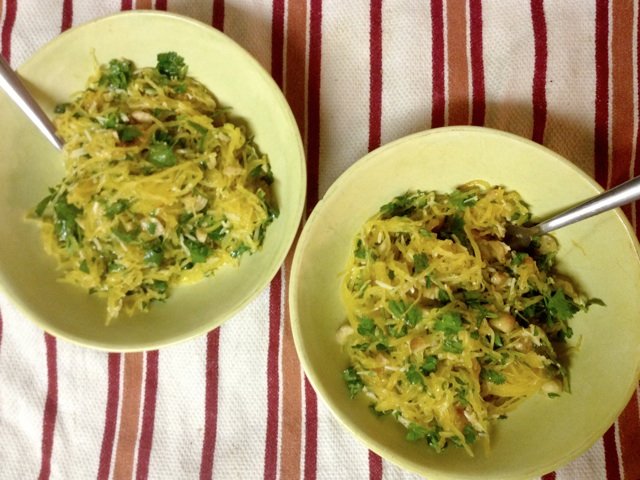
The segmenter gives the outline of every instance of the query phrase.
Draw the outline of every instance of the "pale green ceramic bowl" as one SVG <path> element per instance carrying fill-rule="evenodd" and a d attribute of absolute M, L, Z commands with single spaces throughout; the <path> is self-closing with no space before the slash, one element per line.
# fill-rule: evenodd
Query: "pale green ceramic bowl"
<path fill-rule="evenodd" d="M 298 243 L 291 271 L 290 301 L 292 328 L 297 350 L 309 379 L 319 396 L 344 426 L 374 452 L 408 470 L 433 479 L 487 479 L 530 478 L 549 472 L 579 456 L 601 437 L 619 415 L 637 387 L 640 369 L 640 249 L 636 238 L 621 211 L 612 211 L 556 232 L 560 244 L 559 267 L 576 279 L 583 292 L 606 301 L 606 308 L 593 306 L 587 314 L 579 314 L 573 319 L 574 339 L 582 338 L 581 348 L 572 358 L 570 368 L 573 393 L 552 400 L 536 394 L 494 429 L 489 453 L 479 446 L 473 459 L 462 449 L 454 448 L 437 455 L 424 444 L 405 441 L 406 430 L 388 418 L 379 418 L 370 413 L 365 399 L 350 400 L 341 373 L 347 367 L 347 357 L 335 341 L 335 333 L 346 320 L 339 289 L 354 236 L 362 224 L 392 198 L 411 189 L 449 191 L 467 181 L 481 179 L 517 190 L 531 206 L 534 214 L 543 217 L 597 194 L 601 189 L 573 164 L 531 141 L 489 129 L 469 127 L 449 127 L 420 133 L 394 142 L 371 153 L 347 170 L 332 186 L 308 219 Z"/>
<path fill-rule="evenodd" d="M 266 287 L 281 265 L 295 238 L 302 212 L 306 188 L 306 166 L 300 134 L 287 102 L 270 75 L 244 50 L 221 32 L 191 19 L 161 12 L 135 11 L 106 17 L 67 31 L 49 43 L 18 69 L 19 73 L 45 110 L 51 112 L 56 104 L 69 100 L 73 93 L 82 89 L 93 70 L 91 50 L 101 64 L 120 57 L 130 58 L 139 66 L 155 66 L 157 53 L 175 51 L 184 57 L 191 75 L 203 82 L 214 94 L 221 105 L 232 107 L 231 116 L 246 123 L 261 151 L 269 156 L 276 181 L 274 186 L 281 215 L 268 229 L 263 250 L 249 257 L 243 257 L 240 267 L 221 270 L 213 278 L 176 289 L 167 302 L 153 306 L 149 313 L 121 318 L 105 327 L 106 303 L 71 285 L 59 283 L 54 261 L 45 255 L 37 226 L 24 220 L 25 215 L 63 176 L 62 157 L 13 104 L 4 93 L 0 91 L 0 129 L 3 133 L 0 145 L 0 287 L 24 315 L 51 334 L 85 346 L 112 351 L 138 351 L 158 348 L 206 333 L 242 309 Z"/>

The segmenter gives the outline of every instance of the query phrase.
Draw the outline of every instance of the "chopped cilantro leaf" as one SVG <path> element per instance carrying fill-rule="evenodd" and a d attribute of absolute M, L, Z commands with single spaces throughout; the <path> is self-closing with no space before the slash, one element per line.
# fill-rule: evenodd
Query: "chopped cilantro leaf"
<path fill-rule="evenodd" d="M 397 197 L 391 202 L 384 205 L 379 209 L 381 213 L 388 217 L 401 216 L 407 216 L 413 212 L 416 207 L 413 201 L 415 197 L 411 194 L 408 193 L 401 196 Z"/>
<path fill-rule="evenodd" d="M 406 438 L 410 441 L 416 441 L 424 439 L 426 440 L 429 446 L 439 451 L 439 446 L 440 438 L 439 431 L 443 429 L 437 425 L 435 429 L 429 429 L 418 425 L 414 423 L 410 423 L 408 427 L 407 427 L 409 431 Z"/>
<path fill-rule="evenodd" d="M 598 298 L 592 298 L 588 300 L 585 305 L 585 308 L 589 308 L 592 305 L 606 306 L 605 302 L 602 300 Z"/>
<path fill-rule="evenodd" d="M 162 251 L 153 249 L 146 250 L 143 258 L 145 263 L 149 265 L 154 265 L 158 266 L 161 264 L 163 257 Z"/>
<path fill-rule="evenodd" d="M 171 79 L 183 80 L 185 78 L 188 68 L 184 61 L 184 58 L 179 55 L 175 52 L 167 52 L 165 53 L 161 53 L 157 55 L 157 64 L 156 68 L 159 73 L 166 76 Z"/>
<path fill-rule="evenodd" d="M 442 346 L 442 351 L 451 353 L 460 354 L 463 352 L 463 348 L 462 341 L 455 337 L 451 336 L 445 339 Z"/>
<path fill-rule="evenodd" d="M 68 103 L 59 103 L 61 104 L 57 104 L 54 109 L 54 114 L 60 115 L 59 114 L 65 113 L 66 109 L 72 104 Z"/>
<path fill-rule="evenodd" d="M 120 240 L 125 243 L 130 243 L 136 240 L 139 233 L 139 229 L 135 229 L 131 231 L 125 231 L 120 228 L 112 227 L 111 232 Z"/>
<path fill-rule="evenodd" d="M 207 258 L 210 253 L 210 249 L 205 245 L 199 242 L 191 240 L 187 240 L 185 243 L 189 250 L 191 255 L 192 263 L 205 263 Z"/>
<path fill-rule="evenodd" d="M 343 371 L 343 378 L 347 384 L 349 394 L 352 399 L 363 389 L 364 385 L 363 381 L 357 373 L 354 367 L 350 367 Z"/>
<path fill-rule="evenodd" d="M 167 289 L 169 284 L 165 281 L 158 280 L 154 280 L 152 286 L 151 284 L 151 288 L 159 293 L 164 293 Z"/>
<path fill-rule="evenodd" d="M 449 195 L 448 200 L 448 204 L 457 209 L 461 211 L 465 210 L 468 206 L 474 206 L 477 202 L 477 196 L 473 193 L 466 193 L 456 189 Z"/>
<path fill-rule="evenodd" d="M 466 443 L 469 444 L 473 444 L 476 440 L 477 433 L 474 428 L 469 425 L 466 425 L 463 430 L 463 434 L 465 438 Z"/>
<path fill-rule="evenodd" d="M 495 370 L 482 369 L 481 374 L 481 378 L 495 384 L 502 384 L 506 382 L 506 377 L 501 373 Z"/>
<path fill-rule="evenodd" d="M 553 264 L 555 257 L 555 252 L 544 254 L 540 256 L 540 257 L 536 259 L 536 263 L 540 271 L 549 272 L 553 266 Z"/>
<path fill-rule="evenodd" d="M 67 197 L 64 193 L 54 205 L 55 223 L 55 231 L 60 241 L 68 246 L 73 239 L 78 240 L 80 231 L 75 219 L 82 213 L 82 210 L 74 205 L 67 202 Z"/>
<path fill-rule="evenodd" d="M 445 304 L 450 302 L 450 298 L 448 293 L 444 290 L 440 289 L 438 291 L 438 299 L 441 303 Z"/>
<path fill-rule="evenodd" d="M 250 250 L 249 246 L 244 244 L 240 244 L 236 249 L 234 249 L 231 253 L 232 258 L 236 258 L 240 256 L 244 253 Z"/>
<path fill-rule="evenodd" d="M 437 355 L 430 355 L 425 357 L 424 361 L 420 368 L 421 373 L 426 376 L 435 371 L 437 367 L 438 359 Z"/>
<path fill-rule="evenodd" d="M 130 125 L 125 125 L 119 132 L 119 137 L 121 141 L 126 142 L 130 142 L 136 138 L 142 135 L 139 129 L 135 127 Z"/>
<path fill-rule="evenodd" d="M 394 317 L 400 320 L 404 320 L 408 324 L 411 326 L 415 326 L 422 318 L 422 314 L 419 309 L 419 308 L 414 305 L 407 306 L 404 301 L 391 299 L 388 304 L 390 311 Z"/>
<path fill-rule="evenodd" d="M 511 265 L 516 266 L 520 265 L 528 255 L 526 252 L 521 252 L 513 251 L 513 257 L 512 255 Z"/>
<path fill-rule="evenodd" d="M 55 196 L 55 191 L 50 191 L 50 194 L 48 195 L 40 201 L 37 205 L 35 209 L 35 214 L 39 217 L 41 217 L 44 213 L 44 212 Z"/>
<path fill-rule="evenodd" d="M 363 245 L 363 241 L 359 238 L 356 244 L 356 248 L 354 252 L 354 256 L 357 258 L 361 259 L 365 259 L 366 257 L 366 251 Z"/>
<path fill-rule="evenodd" d="M 428 267 L 428 259 L 425 253 L 418 253 L 413 256 L 414 267 L 413 271 L 414 275 L 418 274 L 423 271 Z"/>
<path fill-rule="evenodd" d="M 178 161 L 177 157 L 170 146 L 165 143 L 154 143 L 150 145 L 148 152 L 148 160 L 156 166 L 161 167 L 169 167 L 175 165 Z"/>
<path fill-rule="evenodd" d="M 222 224 L 215 229 L 209 232 L 208 235 L 209 238 L 214 241 L 219 241 L 223 239 L 225 237 L 226 233 Z"/>
<path fill-rule="evenodd" d="M 447 335 L 454 335 L 461 331 L 463 331 L 462 320 L 461 316 L 459 312 L 448 312 L 443 315 L 441 319 L 436 321 L 434 325 L 434 330 L 443 332 Z"/>
<path fill-rule="evenodd" d="M 373 337 L 375 333 L 376 326 L 374 320 L 370 318 L 363 316 L 359 318 L 359 324 L 357 328 L 358 333 L 363 336 L 368 337 Z"/>
<path fill-rule="evenodd" d="M 405 373 L 406 379 L 412 384 L 418 384 L 423 385 L 424 381 L 422 376 L 418 368 L 412 363 L 407 369 Z"/>
<path fill-rule="evenodd" d="M 79 267 L 80 271 L 84 272 L 85 273 L 90 273 L 86 260 L 83 260 L 80 265 Z"/>
<path fill-rule="evenodd" d="M 130 81 L 133 70 L 133 65 L 131 61 L 127 60 L 122 60 L 112 59 L 107 66 L 99 81 L 100 86 L 116 89 L 126 89 Z"/>
<path fill-rule="evenodd" d="M 425 438 L 429 430 L 414 423 L 410 423 L 408 427 L 408 433 L 406 438 L 411 441 L 415 441 L 420 440 Z"/>
<path fill-rule="evenodd" d="M 455 214 L 449 218 L 449 227 L 452 235 L 456 237 L 465 247 L 468 243 L 468 239 L 466 233 L 464 229 L 465 223 L 463 218 L 461 215 Z"/>
<path fill-rule="evenodd" d="M 129 206 L 129 201 L 125 199 L 120 199 L 107 206 L 105 210 L 105 214 L 109 219 L 113 219 L 117 215 L 125 211 Z"/>
<path fill-rule="evenodd" d="M 419 309 L 414 305 L 412 305 L 407 311 L 406 313 L 405 320 L 408 324 L 415 327 L 416 326 L 418 322 L 422 320 L 422 315 Z"/>
<path fill-rule="evenodd" d="M 403 319 L 402 318 L 406 309 L 406 305 L 405 304 L 402 300 L 399 301 L 392 299 L 390 300 L 389 301 L 389 309 L 394 316 L 395 317 L 399 319 Z"/>
<path fill-rule="evenodd" d="M 561 321 L 566 321 L 573 317 L 574 313 L 578 310 L 578 308 L 573 301 L 565 296 L 563 290 L 558 290 L 551 296 L 546 296 L 545 301 L 549 312 L 552 316 Z"/>

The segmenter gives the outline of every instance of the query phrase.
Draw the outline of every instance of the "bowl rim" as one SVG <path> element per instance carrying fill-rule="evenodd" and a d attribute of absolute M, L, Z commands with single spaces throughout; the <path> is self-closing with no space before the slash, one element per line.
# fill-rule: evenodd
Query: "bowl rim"
<path fill-rule="evenodd" d="M 524 137 L 508 132 L 484 126 L 445 126 L 416 132 L 394 140 L 371 151 L 349 166 L 329 187 L 309 216 L 298 239 L 291 267 L 291 278 L 288 298 L 293 339 L 303 370 L 316 394 L 327 407 L 334 419 L 365 446 L 384 458 L 411 472 L 440 479 L 480 478 L 475 476 L 463 477 L 439 470 L 427 468 L 398 458 L 387 450 L 383 442 L 361 431 L 355 422 L 337 414 L 338 408 L 313 367 L 308 353 L 305 349 L 299 311 L 298 295 L 300 270 L 304 251 L 312 228 L 319 220 L 323 212 L 323 205 L 340 191 L 342 187 L 354 173 L 368 167 L 367 162 L 402 144 L 424 137 L 436 136 L 453 132 L 486 134 L 501 137 L 513 142 L 519 142 L 552 157 L 588 182 L 594 190 L 594 196 L 605 190 L 589 175 L 574 163 L 545 146 Z M 614 423 L 622 411 L 610 412 L 605 422 L 609 427 L 597 430 L 563 458 L 541 465 L 532 466 L 528 472 L 519 472 L 523 476 L 513 478 L 528 478 L 550 472 L 576 459 L 590 448 Z M 640 259 L 640 243 L 629 220 L 620 208 L 613 210 L 622 223 L 627 234 L 631 241 L 637 258 Z M 635 383 L 630 384 L 623 402 L 628 404 L 640 380 L 640 349 L 638 349 L 638 359 L 635 366 Z"/>
<path fill-rule="evenodd" d="M 67 41 L 78 33 L 93 28 L 97 24 L 117 22 L 136 16 L 142 23 L 144 18 L 155 17 L 180 22 L 195 31 L 200 30 L 234 50 L 234 54 L 242 56 L 243 62 L 256 72 L 267 87 L 268 91 L 277 96 L 277 103 L 288 126 L 296 134 L 290 139 L 296 143 L 291 149 L 300 160 L 298 178 L 294 177 L 297 187 L 295 195 L 299 200 L 291 209 L 291 224 L 296 227 L 283 230 L 282 240 L 269 270 L 264 271 L 263 280 L 259 282 L 232 308 L 197 327 L 172 337 L 133 345 L 121 346 L 104 343 L 97 339 L 79 338 L 69 334 L 51 324 L 34 312 L 25 301 L 16 297 L 5 282 L 0 282 L 0 290 L 14 309 L 48 334 L 73 344 L 96 350 L 119 353 L 151 351 L 188 341 L 216 329 L 229 319 L 243 310 L 267 288 L 282 266 L 293 245 L 298 233 L 305 208 L 307 189 L 307 175 L 306 154 L 301 133 L 286 96 L 266 68 L 246 49 L 225 33 L 206 23 L 183 14 L 154 10 L 128 10 L 101 16 L 74 26 L 54 37 L 35 51 L 15 70 L 19 75 L 32 68 L 42 57 L 46 57 L 52 49 L 58 48 L 58 44 Z"/>

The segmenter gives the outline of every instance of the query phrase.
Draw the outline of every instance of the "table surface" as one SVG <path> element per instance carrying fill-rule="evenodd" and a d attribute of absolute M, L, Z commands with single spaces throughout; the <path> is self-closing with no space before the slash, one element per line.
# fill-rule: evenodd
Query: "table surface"
<path fill-rule="evenodd" d="M 191 0 L 136 0 L 74 1 L 0 0 L 1 53 L 16 69 L 39 48 L 66 29 L 121 10 L 151 8 L 188 15 L 223 31 L 249 51 L 271 74 L 284 91 L 301 129 L 308 158 L 307 215 L 331 184 L 350 165 L 375 147 L 415 132 L 446 125 L 483 125 L 528 137 L 571 159 L 607 189 L 639 173 L 639 3 L 622 0 L 519 1 L 460 0 L 421 2 L 406 0 Z M 285 307 L 273 308 L 286 297 L 287 270 L 284 266 L 267 289 L 243 311 L 208 335 L 156 352 L 121 354 L 91 351 L 48 336 L 17 313 L 5 297 L 0 296 L 0 478 L 292 478 L 406 479 L 416 477 L 372 453 L 340 427 L 311 388 L 298 362 Z M 579 458 L 543 479 L 640 479 L 640 414 L 637 390 L 626 409 L 609 431 Z M 637 204 L 624 209 L 638 234 Z"/>

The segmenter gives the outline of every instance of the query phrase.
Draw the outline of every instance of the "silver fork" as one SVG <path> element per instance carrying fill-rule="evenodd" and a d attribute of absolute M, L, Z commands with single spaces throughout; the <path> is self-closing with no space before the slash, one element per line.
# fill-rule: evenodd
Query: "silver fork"
<path fill-rule="evenodd" d="M 63 142 L 56 134 L 56 129 L 50 120 L 24 85 L 17 74 L 13 70 L 1 54 L 0 56 L 0 86 L 28 117 L 46 137 L 52 143 L 56 149 L 61 150 L 63 146 Z"/>
<path fill-rule="evenodd" d="M 528 247 L 534 238 L 566 226 L 634 201 L 640 199 L 640 175 L 590 199 L 557 215 L 534 226 L 528 227 L 508 224 L 504 241 L 513 249 L 520 250 Z"/>

